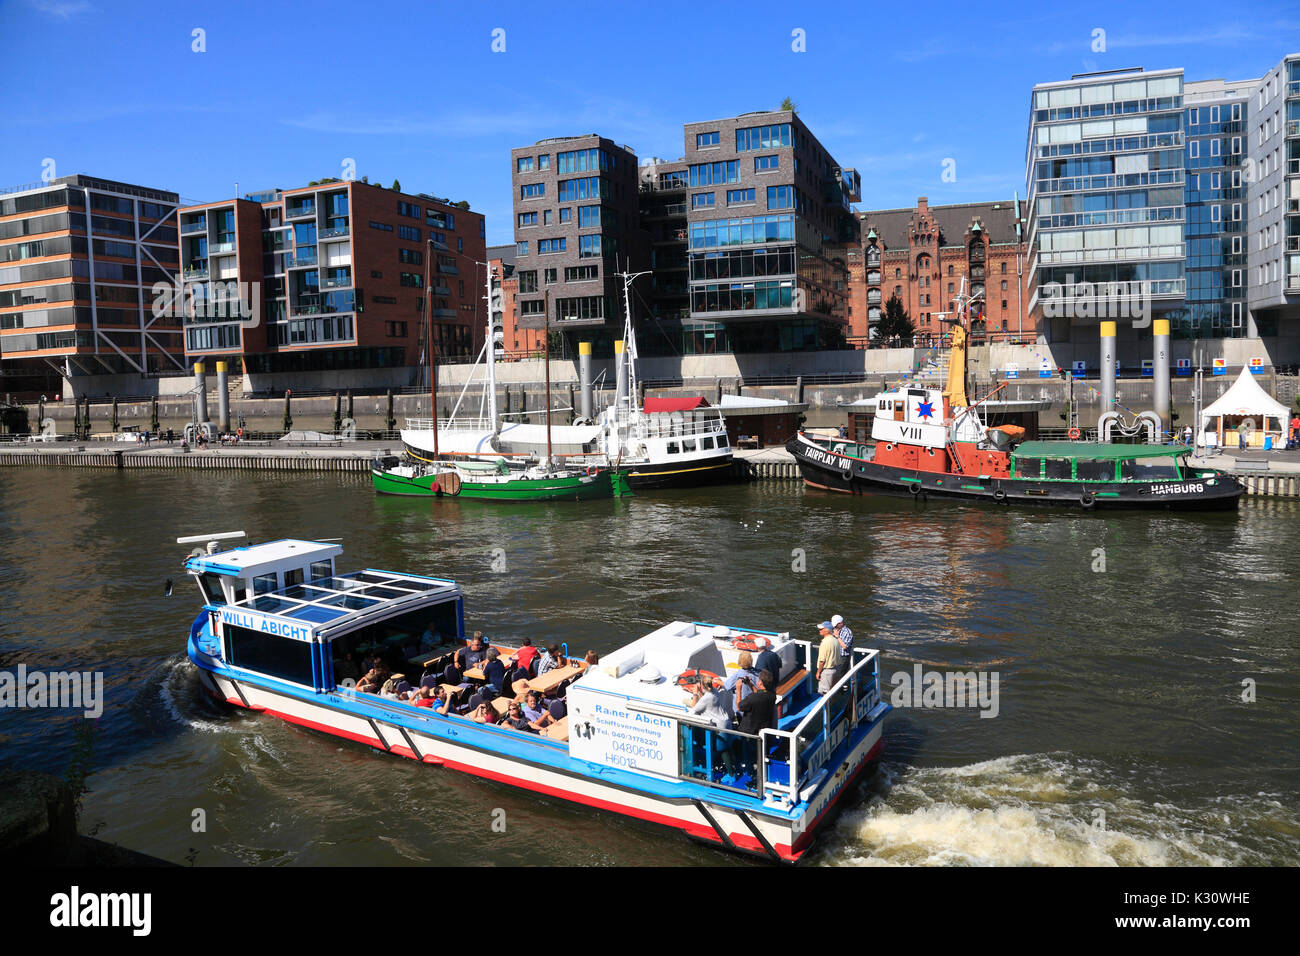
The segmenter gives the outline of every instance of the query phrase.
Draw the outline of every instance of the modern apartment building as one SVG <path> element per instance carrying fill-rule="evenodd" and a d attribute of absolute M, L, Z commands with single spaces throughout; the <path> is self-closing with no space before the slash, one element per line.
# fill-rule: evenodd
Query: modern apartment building
<path fill-rule="evenodd" d="M 503 339 L 501 345 L 505 359 L 535 356 L 545 349 L 544 334 L 541 329 L 520 328 L 518 321 L 518 281 L 514 264 L 516 248 L 513 244 L 487 247 L 487 256 L 490 268 L 501 278 L 502 300 L 503 307 L 502 316 Z"/>
<path fill-rule="evenodd" d="M 1034 341 L 1037 332 L 1029 311 L 1027 248 L 1021 204 L 1016 199 L 929 207 L 927 197 L 919 197 L 916 207 L 858 212 L 863 244 L 852 248 L 850 289 L 855 343 L 864 347 L 874 341 L 874 331 L 890 298 L 897 295 L 913 324 L 919 345 L 937 343 L 945 332 L 944 318 L 954 312 L 954 297 L 963 290 L 972 297 L 972 332 L 988 342 Z"/>
<path fill-rule="evenodd" d="M 1033 274 L 1031 284 L 1032 307 L 1047 340 L 1089 346 L 1097 341 L 1099 320 L 1118 317 L 1120 361 L 1148 357 L 1150 329 L 1144 318 L 1129 322 L 1135 295 L 1153 319 L 1168 318 L 1175 338 L 1255 340 L 1277 365 L 1300 362 L 1300 55 L 1292 53 L 1259 79 L 1185 81 L 1183 70 L 1128 70 L 1082 75 L 1034 87 L 1027 153 Z M 1120 314 L 1098 315 L 1098 304 Z M 1087 296 L 1094 297 L 1085 309 L 1076 305 Z"/>
<path fill-rule="evenodd" d="M 843 346 L 848 331 L 848 275 L 844 260 L 845 247 L 857 241 L 857 224 L 850 205 L 860 199 L 859 173 L 837 162 L 793 111 L 779 110 L 684 125 L 687 174 L 687 220 L 691 320 L 714 323 L 717 332 L 725 335 L 726 351 L 745 352 L 795 351 Z"/>
<path fill-rule="evenodd" d="M 639 189 L 637 157 L 631 149 L 595 134 L 547 139 L 511 151 L 511 169 L 514 204 L 519 321 L 520 328 L 543 328 L 548 301 L 551 328 L 563 335 L 564 354 L 576 355 L 578 342 L 591 342 L 596 357 L 612 356 L 616 339 L 621 339 L 623 318 L 623 285 L 616 273 L 642 271 L 649 265 L 649 246 L 638 215 Z"/>
<path fill-rule="evenodd" d="M 429 305 L 435 343 L 443 358 L 472 359 L 483 341 L 486 248 L 483 216 L 427 194 L 406 194 L 356 180 L 334 180 L 289 190 L 275 190 L 238 199 L 182 208 L 180 213 L 186 352 L 190 360 L 214 357 L 241 360 L 245 374 L 278 377 L 282 381 L 321 379 L 328 373 L 389 372 L 359 376 L 370 382 L 419 383 L 427 365 L 426 301 Z"/>
<path fill-rule="evenodd" d="M 661 334 L 638 344 L 644 354 L 666 351 L 687 354 L 709 351 L 712 337 L 704 338 L 707 333 L 681 332 L 691 328 L 688 274 L 688 167 L 685 160 L 667 161 L 654 157 L 640 164 L 640 220 L 649 237 L 651 278 L 636 286 L 647 306 L 651 320 L 659 327 Z"/>
<path fill-rule="evenodd" d="M 0 391 L 29 396 L 62 394 L 67 379 L 75 392 L 77 381 L 93 375 L 143 375 L 185 368 L 179 318 L 153 315 L 153 284 L 169 282 L 177 268 L 176 193 L 77 174 L 12 189 L 0 195 Z"/>

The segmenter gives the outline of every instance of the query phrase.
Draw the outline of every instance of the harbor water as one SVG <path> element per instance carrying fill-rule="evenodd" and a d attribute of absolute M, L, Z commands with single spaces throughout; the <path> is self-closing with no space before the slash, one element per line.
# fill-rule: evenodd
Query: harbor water
<path fill-rule="evenodd" d="M 841 612 L 860 644 L 882 650 L 884 693 L 903 702 L 901 675 L 976 671 L 998 681 L 986 707 L 901 706 L 888 718 L 880 772 L 860 786 L 808 859 L 815 865 L 936 864 L 1294 865 L 1300 861 L 1300 654 L 1294 595 L 1300 575 L 1300 501 L 1248 498 L 1233 515 L 1051 513 L 807 492 L 795 481 L 660 492 L 607 502 L 526 504 L 376 497 L 363 474 L 7 469 L 0 487 L 0 670 L 102 672 L 106 686 L 103 716 L 87 723 L 69 710 L 0 709 L 0 764 L 64 775 L 75 750 L 92 754 L 81 828 L 115 843 L 176 862 L 218 864 L 471 864 L 648 865 L 745 863 L 664 830 L 386 754 L 204 699 L 183 648 L 199 594 L 182 572 L 178 535 L 243 529 L 256 541 L 279 537 L 342 538 L 344 570 L 372 567 L 454 577 L 465 590 L 466 624 L 501 642 L 561 640 L 572 653 L 609 650 L 672 619 L 733 623 L 815 639 L 815 623 Z"/>

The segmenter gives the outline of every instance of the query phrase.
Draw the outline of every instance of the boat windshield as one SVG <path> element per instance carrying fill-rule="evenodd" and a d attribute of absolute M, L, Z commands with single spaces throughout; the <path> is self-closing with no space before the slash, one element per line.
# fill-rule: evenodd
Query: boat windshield
<path fill-rule="evenodd" d="M 1120 480 L 1152 481 L 1167 480 L 1177 480 L 1182 478 L 1177 459 L 1166 458 L 1164 459 L 1127 459 L 1120 462 Z"/>

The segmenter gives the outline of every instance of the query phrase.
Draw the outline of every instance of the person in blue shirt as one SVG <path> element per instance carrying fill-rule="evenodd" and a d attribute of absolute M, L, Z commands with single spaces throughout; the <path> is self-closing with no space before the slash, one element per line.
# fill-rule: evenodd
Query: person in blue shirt
<path fill-rule="evenodd" d="M 770 647 L 766 647 L 759 655 L 755 663 L 755 670 L 761 672 L 765 670 L 773 675 L 773 688 L 780 686 L 780 675 L 782 668 L 782 662 L 780 656 Z"/>
<path fill-rule="evenodd" d="M 493 688 L 495 692 L 499 694 L 505 681 L 506 673 L 506 667 L 499 658 L 499 651 L 494 647 L 489 647 L 486 653 L 486 661 L 482 668 L 485 683 Z"/>

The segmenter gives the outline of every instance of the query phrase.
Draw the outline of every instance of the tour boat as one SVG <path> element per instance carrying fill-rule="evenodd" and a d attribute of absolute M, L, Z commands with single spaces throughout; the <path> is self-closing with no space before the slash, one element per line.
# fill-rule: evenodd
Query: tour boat
<path fill-rule="evenodd" d="M 1036 441 L 1017 442 L 1023 430 L 1015 426 L 987 427 L 980 418 L 979 404 L 967 402 L 965 382 L 967 336 L 959 318 L 952 323 L 952 344 L 945 390 L 905 384 L 876 396 L 871 445 L 799 433 L 786 444 L 808 486 L 847 493 L 880 492 L 930 498 L 1105 509 L 1235 510 L 1244 489 L 1232 474 L 1187 461 L 1195 450 L 1188 446 Z"/>
<path fill-rule="evenodd" d="M 588 500 L 632 495 L 626 476 L 621 470 L 590 465 L 586 469 L 525 463 L 512 467 L 508 460 L 486 461 L 471 460 L 424 462 L 390 456 L 373 461 L 371 471 L 372 483 L 377 493 L 402 496 L 462 497 L 472 499 L 515 501 Z"/>
<path fill-rule="evenodd" d="M 236 547 L 221 544 L 243 532 L 179 537 L 179 544 L 198 544 L 184 564 L 202 592 L 203 606 L 189 628 L 188 654 L 206 691 L 218 700 L 396 755 L 676 829 L 701 842 L 778 861 L 797 862 L 881 751 L 883 720 L 891 707 L 880 694 L 878 651 L 854 648 L 850 665 L 827 695 L 818 694 L 812 671 L 816 648 L 783 632 L 674 620 L 603 655 L 596 664 L 572 663 L 529 680 L 534 688 L 563 703 L 568 712 L 540 733 L 526 732 L 359 691 L 342 673 L 352 661 L 379 655 L 418 685 L 423 673 L 438 673 L 466 641 L 462 590 L 448 578 L 371 569 L 341 574 L 334 565 L 342 550 L 338 544 L 287 539 Z M 690 711 L 680 681 L 699 673 L 723 676 L 737 668 L 741 649 L 769 648 L 781 659 L 775 725 L 752 735 L 720 729 Z M 518 650 L 494 643 L 505 659 Z"/>

